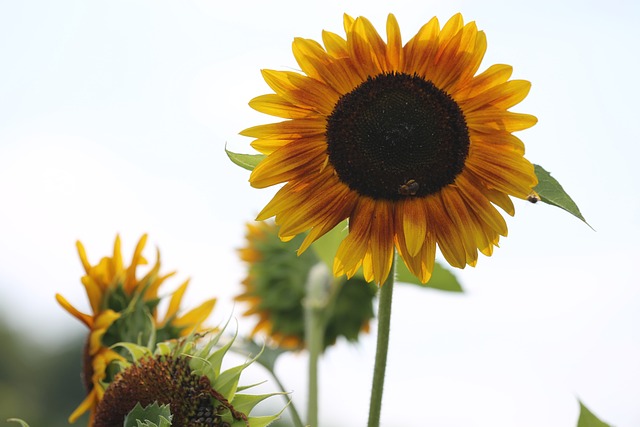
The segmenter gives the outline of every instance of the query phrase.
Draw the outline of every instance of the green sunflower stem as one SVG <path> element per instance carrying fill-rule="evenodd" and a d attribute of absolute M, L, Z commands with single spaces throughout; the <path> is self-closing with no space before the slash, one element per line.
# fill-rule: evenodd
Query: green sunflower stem
<path fill-rule="evenodd" d="M 395 274 L 396 254 L 394 254 L 390 273 L 380 290 L 379 301 L 378 320 L 377 344 L 373 378 L 373 382 L 370 402 L 368 427 L 378 427 L 380 424 L 380 418 L 384 383 L 388 350 L 393 289 Z"/>
<path fill-rule="evenodd" d="M 323 344 L 325 325 L 325 313 L 329 298 L 331 274 L 324 263 L 320 262 L 310 270 L 307 282 L 307 289 L 305 301 L 305 340 L 309 355 L 307 425 L 313 427 L 318 427 L 318 364 L 319 358 L 323 350 Z"/>

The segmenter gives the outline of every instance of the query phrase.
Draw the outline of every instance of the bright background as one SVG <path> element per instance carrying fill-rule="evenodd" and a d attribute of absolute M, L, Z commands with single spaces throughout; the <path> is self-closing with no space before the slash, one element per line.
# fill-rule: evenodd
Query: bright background
<path fill-rule="evenodd" d="M 24 1 L 0 2 L 0 306 L 13 327 L 51 344 L 83 331 L 81 325 L 54 303 L 54 292 L 60 292 L 80 308 L 89 309 L 79 278 L 83 274 L 73 243 L 82 239 L 92 263 L 110 252 L 115 234 L 120 233 L 128 257 L 142 232 L 151 234 L 145 254 L 152 260 L 156 244 L 162 251 L 164 271 L 178 270 L 180 278 L 193 277 L 185 303 L 190 306 L 211 295 L 220 298 L 212 322 L 239 315 L 243 308 L 232 304 L 245 270 L 234 250 L 243 245 L 244 222 L 251 220 L 276 190 L 253 190 L 247 183 L 249 173 L 230 163 L 224 153 L 225 142 L 232 151 L 248 152 L 250 140 L 237 134 L 246 127 L 275 120 L 252 111 L 247 104 L 251 97 L 270 92 L 259 74 L 261 68 L 296 69 L 290 46 L 294 36 L 319 39 L 323 28 L 342 34 L 342 12 L 367 16 L 383 33 L 387 12 L 395 13 L 406 41 L 435 14 L 443 23 L 459 10 L 488 34 L 489 47 L 481 70 L 496 62 L 514 65 L 514 77 L 533 82 L 529 98 L 512 110 L 537 115 L 540 123 L 519 135 L 527 145 L 527 158 L 551 171 L 578 204 L 595 231 L 562 211 L 542 204 L 517 203 L 517 216 L 509 220 L 510 235 L 490 259 L 482 258 L 477 267 L 457 272 L 468 293 L 456 296 L 399 285 L 395 294 L 390 355 L 382 418 L 385 425 L 564 427 L 577 424 L 579 398 L 603 419 L 619 427 L 640 425 L 640 285 L 637 275 L 640 205 L 638 195 L 640 150 L 637 131 L 639 88 L 637 83 L 640 3 L 629 1 L 497 1 L 345 2 L 258 1 L 244 2 L 133 0 Z M 326 426 L 365 425 L 376 339 L 374 332 L 355 346 L 342 343 L 328 352 L 321 365 L 321 416 Z M 301 410 L 305 405 L 304 354 L 282 358 L 278 368 Z M 243 331 L 253 322 L 240 318 Z M 267 376 L 256 367 L 257 377 Z"/>

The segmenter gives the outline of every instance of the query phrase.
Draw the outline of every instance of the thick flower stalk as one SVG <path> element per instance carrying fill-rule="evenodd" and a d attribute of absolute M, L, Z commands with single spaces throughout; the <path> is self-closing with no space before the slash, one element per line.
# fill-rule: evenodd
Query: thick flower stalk
<path fill-rule="evenodd" d="M 309 230 L 298 251 L 303 252 L 317 239 L 344 220 L 349 219 L 349 233 L 338 248 L 333 269 L 335 274 L 353 277 L 362 266 L 365 280 L 383 284 L 390 272 L 396 250 L 410 271 L 424 283 L 431 277 L 437 248 L 453 267 L 475 266 L 479 252 L 489 257 L 502 236 L 507 236 L 507 224 L 496 206 L 512 216 L 515 208 L 510 197 L 526 199 L 538 181 L 532 164 L 524 157 L 524 143 L 511 133 L 529 128 L 538 121 L 534 116 L 508 111 L 526 97 L 531 84 L 523 80 L 510 80 L 512 67 L 498 63 L 477 74 L 487 47 L 485 34 L 472 22 L 466 24 L 458 13 L 442 27 L 434 17 L 403 45 L 396 17 L 389 15 L 386 27 L 386 43 L 366 18 L 344 16 L 345 37 L 324 30 L 321 44 L 313 40 L 295 38 L 292 51 L 302 72 L 263 70 L 263 77 L 274 93 L 256 97 L 249 103 L 255 110 L 286 119 L 280 122 L 247 128 L 241 134 L 255 138 L 251 145 L 267 157 L 251 173 L 250 184 L 258 189 L 285 183 L 257 217 L 260 221 L 275 216 L 283 241 Z"/>
<path fill-rule="evenodd" d="M 91 314 L 82 313 L 59 294 L 55 296 L 60 305 L 89 328 L 89 334 L 84 353 L 83 379 L 87 390 L 87 397 L 71 415 L 68 421 L 73 422 L 87 411 L 91 411 L 90 425 L 93 425 L 95 410 L 104 393 L 104 384 L 110 380 L 107 368 L 112 362 L 120 362 L 124 360 L 122 354 L 110 347 L 118 342 L 161 341 L 188 335 L 200 327 L 201 323 L 209 316 L 215 304 L 215 298 L 206 301 L 198 307 L 183 314 L 179 313 L 181 301 L 188 285 L 188 280 L 172 293 L 167 309 L 162 317 L 158 317 L 157 306 L 161 298 L 158 293 L 160 286 L 175 273 L 160 275 L 160 255 L 158 251 L 156 263 L 142 278 L 138 277 L 138 268 L 148 263 L 142 254 L 147 238 L 145 234 L 137 244 L 130 265 L 125 267 L 122 259 L 120 237 L 116 237 L 112 256 L 102 258 L 98 264 L 93 265 L 89 262 L 83 245 L 77 241 L 78 252 L 86 273 L 81 280 L 86 290 L 91 308 Z"/>

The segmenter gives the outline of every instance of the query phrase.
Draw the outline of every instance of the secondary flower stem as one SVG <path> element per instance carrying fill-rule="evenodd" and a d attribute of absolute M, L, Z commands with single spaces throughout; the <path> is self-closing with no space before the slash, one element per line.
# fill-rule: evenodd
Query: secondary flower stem
<path fill-rule="evenodd" d="M 378 321 L 377 344 L 373 378 L 373 382 L 370 402 L 368 427 L 378 427 L 380 423 L 381 408 L 389 341 L 392 299 L 395 271 L 396 255 L 394 254 L 391 270 L 389 275 L 380 290 L 379 298 Z"/>
<path fill-rule="evenodd" d="M 307 425 L 313 427 L 318 427 L 318 361 L 323 349 L 323 344 L 325 324 L 325 319 L 324 315 L 329 301 L 329 294 L 331 274 L 325 264 L 320 262 L 310 270 L 308 280 L 306 285 L 307 293 L 304 304 L 305 306 L 305 340 L 309 354 L 308 389 Z"/>
<path fill-rule="evenodd" d="M 292 418 L 293 423 L 295 427 L 304 427 L 302 420 L 293 402 L 294 401 L 290 401 L 288 408 L 290 412 L 290 415 Z M 283 393 L 288 393 L 284 386 L 279 379 L 277 375 L 273 371 L 269 370 L 269 371 L 276 382 L 278 386 Z"/>

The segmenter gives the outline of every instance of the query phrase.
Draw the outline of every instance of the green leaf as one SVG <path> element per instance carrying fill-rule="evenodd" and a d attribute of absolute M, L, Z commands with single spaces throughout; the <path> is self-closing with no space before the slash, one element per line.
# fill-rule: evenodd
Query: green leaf
<path fill-rule="evenodd" d="M 14 418 L 10 418 L 6 420 L 8 421 L 6 422 L 15 422 L 21 424 L 22 427 L 29 427 L 29 424 L 28 424 L 24 421 L 22 419 Z"/>
<path fill-rule="evenodd" d="M 348 234 L 348 222 L 345 220 L 336 226 L 317 240 L 311 245 L 315 251 L 317 256 L 326 264 L 331 272 L 333 269 L 334 259 L 340 244 Z"/>
<path fill-rule="evenodd" d="M 276 347 L 272 348 L 264 345 L 260 346 L 252 339 L 240 337 L 240 338 L 236 340 L 234 346 L 230 349 L 237 353 L 242 354 L 248 357 L 253 357 L 259 355 L 255 361 L 267 369 L 272 375 L 275 371 L 275 364 L 279 356 L 288 351 Z"/>
<path fill-rule="evenodd" d="M 581 213 L 577 205 L 565 191 L 558 181 L 547 171 L 539 165 L 534 165 L 535 174 L 538 178 L 538 185 L 533 189 L 539 196 L 541 201 L 550 205 L 558 207 L 570 213 L 581 220 L 590 227 L 592 228 L 587 222 Z M 529 200 L 535 203 L 536 199 L 535 197 Z"/>
<path fill-rule="evenodd" d="M 610 427 L 610 425 L 602 421 L 598 418 L 591 412 L 589 410 L 583 403 L 579 401 L 580 407 L 580 414 L 578 422 L 577 427 Z"/>
<path fill-rule="evenodd" d="M 439 263 L 435 262 L 431 278 L 426 284 L 421 283 L 419 279 L 409 271 L 405 263 L 400 258 L 396 264 L 396 277 L 397 281 L 417 285 L 422 287 L 434 289 L 451 292 L 464 292 L 459 282 L 454 274 Z"/>
<path fill-rule="evenodd" d="M 143 408 L 139 401 L 124 419 L 124 427 L 166 427 L 171 426 L 172 415 L 168 404 L 164 405 L 160 405 L 156 402 Z"/>
<path fill-rule="evenodd" d="M 267 156 L 262 154 L 247 154 L 235 153 L 227 150 L 225 146 L 225 151 L 231 161 L 237 165 L 247 170 L 251 171 Z"/>

